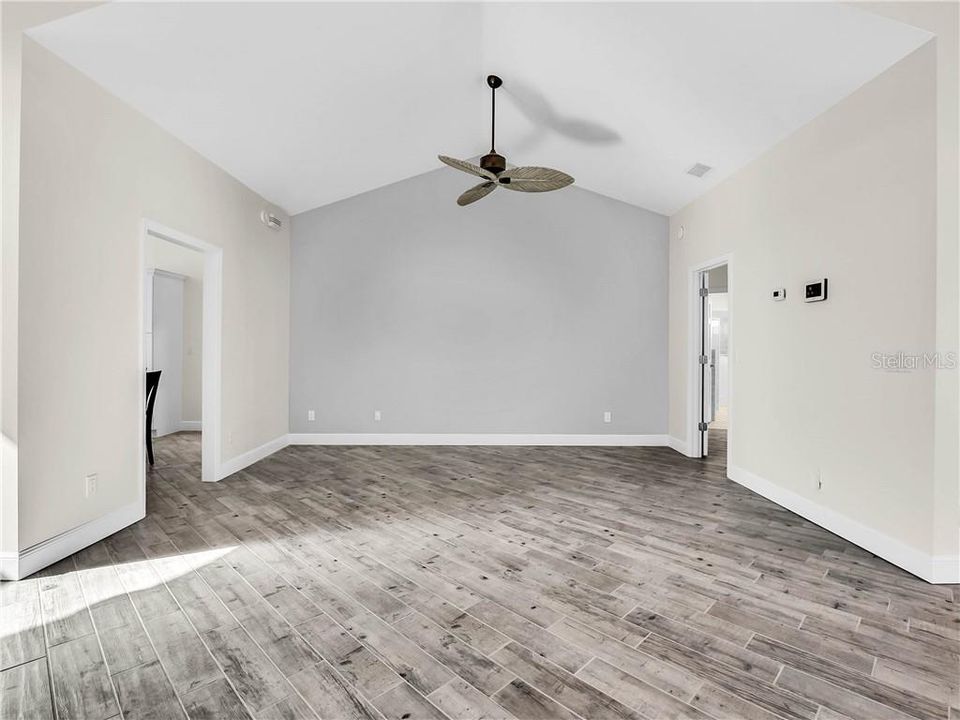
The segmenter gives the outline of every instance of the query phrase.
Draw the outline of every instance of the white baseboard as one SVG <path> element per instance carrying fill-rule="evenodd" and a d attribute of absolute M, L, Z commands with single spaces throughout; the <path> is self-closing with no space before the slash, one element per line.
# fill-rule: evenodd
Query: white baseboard
<path fill-rule="evenodd" d="M 202 421 L 196 420 L 181 420 L 179 424 L 179 430 L 182 431 L 198 432 L 202 430 Z"/>
<path fill-rule="evenodd" d="M 735 482 L 891 563 L 931 583 L 946 584 L 960 583 L 960 556 L 934 556 L 919 550 L 847 516 L 817 503 L 790 490 L 781 487 L 742 468 L 731 465 L 728 469 L 728 477 Z"/>
<path fill-rule="evenodd" d="M 219 479 L 221 480 L 286 447 L 289 443 L 289 435 L 282 435 L 260 446 L 221 463 L 219 470 Z"/>
<path fill-rule="evenodd" d="M 666 443 L 668 446 L 684 456 L 688 456 L 689 451 L 687 442 L 669 434 Z"/>
<path fill-rule="evenodd" d="M 667 435 L 641 435 L 635 434 L 613 435 L 589 434 L 467 434 L 445 433 L 436 434 L 406 433 L 293 433 L 289 435 L 289 445 L 412 445 L 435 446 L 441 445 L 478 446 L 667 446 Z"/>
<path fill-rule="evenodd" d="M 30 575 L 90 545 L 103 539 L 140 520 L 145 516 L 142 502 L 136 501 L 95 519 L 25 549 L 16 554 L 6 553 L 0 557 L 0 580 L 18 580 Z"/>

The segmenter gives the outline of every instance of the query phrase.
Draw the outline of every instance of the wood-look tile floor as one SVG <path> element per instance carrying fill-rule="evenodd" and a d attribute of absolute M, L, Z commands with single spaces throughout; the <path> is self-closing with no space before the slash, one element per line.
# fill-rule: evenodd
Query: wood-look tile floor
<path fill-rule="evenodd" d="M 149 475 L 147 519 L 31 578 L 2 585 L 2 718 L 316 718 L 562 718 L 947 719 L 958 702 L 958 588 L 929 585 L 724 479 L 719 438 L 708 461 L 692 461 L 664 448 L 291 447 L 218 484 L 200 484 L 197 436 L 180 435 L 159 441 L 157 468 Z"/>

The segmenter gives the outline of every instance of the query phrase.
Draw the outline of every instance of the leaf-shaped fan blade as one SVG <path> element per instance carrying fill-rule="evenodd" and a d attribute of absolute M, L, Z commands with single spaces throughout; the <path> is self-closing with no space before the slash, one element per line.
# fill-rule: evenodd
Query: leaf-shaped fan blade
<path fill-rule="evenodd" d="M 470 204 L 484 197 L 496 189 L 497 184 L 493 182 L 485 182 L 471 188 L 463 193 L 457 200 L 457 205 L 464 206 Z"/>
<path fill-rule="evenodd" d="M 511 190 L 526 192 L 545 192 L 560 189 L 574 183 L 574 178 L 567 174 L 554 169 L 542 167 L 527 166 L 508 169 L 499 175 L 499 181 L 502 186 Z"/>
<path fill-rule="evenodd" d="M 449 166 L 467 173 L 490 180 L 495 180 L 497 177 L 490 172 L 478 166 L 468 162 L 447 156 L 438 155 L 439 160 Z"/>

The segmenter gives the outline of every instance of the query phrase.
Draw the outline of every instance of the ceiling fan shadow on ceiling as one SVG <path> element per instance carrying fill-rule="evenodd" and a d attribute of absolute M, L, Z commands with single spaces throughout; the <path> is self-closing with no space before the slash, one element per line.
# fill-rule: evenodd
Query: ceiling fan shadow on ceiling
<path fill-rule="evenodd" d="M 494 191 L 498 186 L 521 192 L 546 192 L 560 189 L 574 183 L 574 178 L 563 172 L 550 168 L 534 166 L 524 166 L 507 169 L 505 157 L 495 151 L 495 112 L 496 90 L 504 83 L 497 75 L 489 75 L 486 82 L 491 89 L 491 151 L 481 158 L 479 166 L 469 162 L 442 155 L 437 156 L 441 161 L 451 167 L 484 179 L 484 181 L 463 193 L 457 200 L 458 205 L 463 206 L 473 203 Z"/>
<path fill-rule="evenodd" d="M 534 86 L 514 78 L 505 91 L 516 107 L 541 133 L 545 130 L 552 131 L 568 139 L 581 144 L 602 145 L 622 143 L 623 139 L 615 129 L 586 118 L 563 114 L 548 101 L 545 95 Z"/>

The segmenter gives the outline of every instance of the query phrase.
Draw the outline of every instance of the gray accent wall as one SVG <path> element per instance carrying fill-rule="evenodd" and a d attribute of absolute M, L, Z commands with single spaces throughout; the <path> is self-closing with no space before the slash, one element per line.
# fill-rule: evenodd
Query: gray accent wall
<path fill-rule="evenodd" d="M 667 328 L 668 218 L 576 187 L 539 195 L 499 190 L 475 204 L 461 209 L 454 200 L 473 183 L 469 176 L 444 168 L 292 217 L 290 430 L 294 433 L 521 433 L 662 434 L 667 432 Z M 604 411 L 612 412 L 612 422 L 604 423 Z"/>

